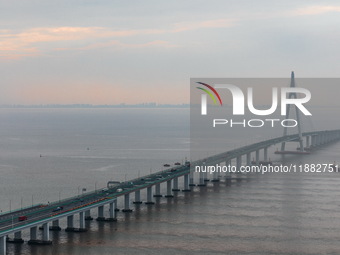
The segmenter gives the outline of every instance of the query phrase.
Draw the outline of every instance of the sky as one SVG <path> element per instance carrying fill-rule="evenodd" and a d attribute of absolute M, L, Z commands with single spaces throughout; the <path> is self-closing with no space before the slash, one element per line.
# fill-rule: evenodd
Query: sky
<path fill-rule="evenodd" d="M 154 102 L 162 104 L 175 104 L 188 103 L 190 96 L 190 77 L 276 77 L 289 78 L 293 69 L 296 77 L 339 77 L 340 41 L 340 1 L 286 0 L 212 0 L 208 1 L 196 0 L 146 0 L 142 1 L 128 0 L 18 0 L 14 1 L 0 0 L 0 104 L 133 104 L 147 102 Z"/>

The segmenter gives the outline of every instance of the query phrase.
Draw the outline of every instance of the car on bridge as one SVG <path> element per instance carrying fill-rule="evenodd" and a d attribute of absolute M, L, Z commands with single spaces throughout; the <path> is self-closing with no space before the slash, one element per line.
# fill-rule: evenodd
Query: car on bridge
<path fill-rule="evenodd" d="M 20 221 L 24 221 L 28 219 L 27 216 L 19 216 L 18 219 Z"/>
<path fill-rule="evenodd" d="M 59 206 L 52 211 L 54 212 L 61 211 L 63 208 L 63 206 Z"/>

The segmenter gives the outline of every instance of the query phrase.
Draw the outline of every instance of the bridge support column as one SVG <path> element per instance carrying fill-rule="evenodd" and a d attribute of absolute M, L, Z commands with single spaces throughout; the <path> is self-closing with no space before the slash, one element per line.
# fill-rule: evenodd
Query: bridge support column
<path fill-rule="evenodd" d="M 236 167 L 237 173 L 240 173 L 240 171 L 242 160 L 242 156 L 240 155 L 241 156 L 237 156 L 236 161 Z"/>
<path fill-rule="evenodd" d="M 117 199 L 114 200 L 115 206 L 115 211 L 117 212 L 121 209 L 118 208 L 118 204 Z"/>
<path fill-rule="evenodd" d="M 14 237 L 13 242 L 16 243 L 24 243 L 24 240 L 22 238 L 21 231 L 16 232 L 14 233 Z"/>
<path fill-rule="evenodd" d="M 83 232 L 87 231 L 86 227 L 85 226 L 85 212 L 83 211 L 84 212 L 80 212 L 79 215 L 79 232 Z"/>
<path fill-rule="evenodd" d="M 208 178 L 208 171 L 204 172 L 204 182 L 207 182 L 211 180 Z"/>
<path fill-rule="evenodd" d="M 219 181 L 219 177 L 218 176 L 219 172 L 217 170 L 216 168 L 216 170 L 213 174 L 213 177 L 211 181 L 214 182 L 218 182 Z"/>
<path fill-rule="evenodd" d="M 225 164 L 225 165 L 228 169 L 230 164 L 231 167 L 231 159 L 230 159 L 226 161 Z M 228 171 L 225 176 L 227 179 L 231 178 L 232 172 L 230 172 Z"/>
<path fill-rule="evenodd" d="M 0 239 L 0 255 L 6 255 L 6 236 L 1 236 Z"/>
<path fill-rule="evenodd" d="M 178 177 L 175 177 L 173 180 L 173 187 L 172 191 L 180 191 L 178 187 Z M 190 179 L 191 181 L 191 178 Z"/>
<path fill-rule="evenodd" d="M 321 133 L 320 138 L 319 144 L 322 145 L 323 145 L 324 141 L 324 135 L 322 134 Z"/>
<path fill-rule="evenodd" d="M 121 211 L 126 212 L 132 212 L 132 209 L 130 209 L 130 193 L 128 193 L 124 195 L 124 209 Z"/>
<path fill-rule="evenodd" d="M 310 146 L 310 136 L 306 136 L 306 148 L 309 148 Z"/>
<path fill-rule="evenodd" d="M 65 231 L 70 232 L 72 232 L 74 229 L 74 215 L 70 215 L 68 216 L 67 217 L 67 229 L 66 227 Z"/>
<path fill-rule="evenodd" d="M 61 229 L 61 227 L 59 225 L 59 220 L 55 220 L 53 221 L 52 222 L 52 226 L 50 226 L 50 230 L 55 231 L 60 231 Z"/>
<path fill-rule="evenodd" d="M 190 177 L 189 186 L 196 186 L 196 184 L 194 184 L 194 173 L 193 169 L 195 168 L 191 167 L 190 168 L 190 175 L 189 173 Z"/>
<path fill-rule="evenodd" d="M 152 186 L 148 187 L 147 188 L 147 202 L 146 200 L 145 204 L 154 204 L 154 202 L 152 200 Z"/>
<path fill-rule="evenodd" d="M 104 212 L 104 205 L 102 205 L 98 207 L 98 216 L 96 220 L 99 221 L 105 221 Z"/>
<path fill-rule="evenodd" d="M 251 153 L 250 152 L 246 154 L 246 165 L 249 166 L 251 165 Z"/>
<path fill-rule="evenodd" d="M 172 188 L 171 190 L 172 184 L 172 180 L 168 180 L 167 183 L 167 195 L 166 193 L 165 197 L 170 198 L 172 198 L 173 197 L 172 192 Z"/>
<path fill-rule="evenodd" d="M 265 147 L 264 150 L 264 161 L 267 162 L 268 160 L 268 147 Z"/>
<path fill-rule="evenodd" d="M 142 204 L 142 202 L 140 198 L 140 190 L 136 190 L 138 191 L 135 191 L 135 201 L 132 203 L 137 204 Z"/>
<path fill-rule="evenodd" d="M 313 136 L 315 135 L 311 136 L 311 146 L 312 148 L 315 147 L 315 136 Z"/>
<path fill-rule="evenodd" d="M 199 184 L 196 186 L 206 186 L 204 179 L 205 180 L 204 172 L 202 172 L 202 168 L 199 173 Z M 204 169 L 205 167 L 205 163 L 202 164 L 204 164 L 203 167 Z"/>
<path fill-rule="evenodd" d="M 255 160 L 257 166 L 258 164 L 259 166 L 259 150 L 256 150 L 256 162 Z"/>
<path fill-rule="evenodd" d="M 33 227 L 31 227 L 30 230 L 30 241 L 36 241 L 37 239 L 37 226 Z"/>
<path fill-rule="evenodd" d="M 316 138 L 316 146 L 319 146 L 320 144 L 320 135 L 317 135 Z"/>
<path fill-rule="evenodd" d="M 187 175 L 184 175 L 184 189 L 181 191 L 185 192 L 189 192 L 191 191 L 189 185 L 189 174 L 185 174 Z"/>
<path fill-rule="evenodd" d="M 115 207 L 115 203 L 116 199 L 115 201 L 110 203 L 109 206 L 110 207 L 109 210 L 109 215 L 110 215 L 108 219 L 106 220 L 109 221 L 117 221 Z"/>
<path fill-rule="evenodd" d="M 43 240 L 38 240 L 37 237 L 37 231 L 38 227 L 36 226 L 30 228 L 30 239 L 28 242 L 28 244 L 52 244 L 52 242 L 53 241 L 49 240 L 49 223 L 46 223 L 42 225 L 43 233 Z"/>
<path fill-rule="evenodd" d="M 50 241 L 49 234 L 49 222 L 45 223 L 43 225 L 43 240 L 41 240 L 45 243 L 52 243 L 52 241 Z"/>
<path fill-rule="evenodd" d="M 162 195 L 160 193 L 160 183 L 159 183 L 155 185 L 155 193 L 154 197 L 162 197 Z"/>
<path fill-rule="evenodd" d="M 219 178 L 219 172 L 217 170 L 216 168 L 216 170 L 213 174 L 213 179 L 210 181 L 215 182 L 219 182 L 220 181 Z"/>
<path fill-rule="evenodd" d="M 93 220 L 93 217 L 91 217 L 91 213 L 90 210 L 86 210 L 88 211 L 85 211 L 85 220 Z"/>

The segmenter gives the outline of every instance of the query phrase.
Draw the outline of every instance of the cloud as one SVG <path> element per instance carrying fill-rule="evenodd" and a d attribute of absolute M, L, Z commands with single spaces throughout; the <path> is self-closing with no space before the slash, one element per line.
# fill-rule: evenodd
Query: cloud
<path fill-rule="evenodd" d="M 133 49 L 148 48 L 152 47 L 167 48 L 174 48 L 179 47 L 179 45 L 173 44 L 167 41 L 160 40 L 156 40 L 144 43 L 137 44 L 135 43 L 124 43 L 117 40 L 107 42 L 90 44 L 88 45 L 83 47 L 79 47 L 71 48 L 72 47 L 66 48 L 55 48 L 56 51 L 61 51 L 74 50 L 83 51 L 97 49 L 105 48 L 124 49 Z"/>
<path fill-rule="evenodd" d="M 206 28 L 218 28 L 229 27 L 234 25 L 234 21 L 230 19 L 217 19 L 213 20 L 209 20 L 197 22 L 186 22 L 176 23 L 174 26 L 176 27 L 171 31 L 175 33 L 177 32 L 180 32 L 194 30 Z"/>
<path fill-rule="evenodd" d="M 179 33 L 192 30 L 228 27 L 233 25 L 232 20 L 220 19 L 214 20 L 210 20 L 195 22 L 185 22 L 173 24 L 168 29 L 134 29 L 116 30 L 104 27 L 44 27 L 27 29 L 23 31 L 14 31 L 6 29 L 0 30 L 0 58 L 15 59 L 31 56 L 37 56 L 42 55 L 44 51 L 72 49 L 87 50 L 103 47 L 115 46 L 122 48 L 133 48 L 160 47 L 169 48 L 178 46 L 164 40 L 159 39 L 140 44 L 133 44 L 122 43 L 114 38 L 137 36 L 146 36 L 144 40 L 147 41 L 147 36 L 151 35 L 164 35 L 174 33 Z M 69 47 L 69 42 L 77 43 L 77 47 Z M 51 44 L 58 43 L 58 47 Z"/>
<path fill-rule="evenodd" d="M 11 59 L 15 59 L 26 56 L 36 56 L 41 54 L 37 43 L 59 42 L 64 41 L 70 41 L 83 40 L 87 38 L 97 37 L 106 37 L 104 29 L 93 27 L 58 27 L 56 28 L 35 28 L 26 30 L 21 32 L 17 32 L 6 30 L 0 30 L 0 57 Z"/>
<path fill-rule="evenodd" d="M 324 6 L 318 5 L 316 6 L 311 6 L 297 9 L 291 12 L 292 15 L 317 15 L 324 14 L 330 12 L 340 12 L 340 6 L 328 6 L 330 5 Z"/>

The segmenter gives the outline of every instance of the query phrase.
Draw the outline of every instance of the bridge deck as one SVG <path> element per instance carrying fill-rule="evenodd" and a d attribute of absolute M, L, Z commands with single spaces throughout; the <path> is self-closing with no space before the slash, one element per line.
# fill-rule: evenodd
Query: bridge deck
<path fill-rule="evenodd" d="M 38 224 L 52 221 L 80 211 L 84 211 L 113 201 L 118 197 L 152 186 L 156 184 L 165 182 L 174 178 L 185 175 L 190 173 L 190 167 L 185 165 L 177 166 L 145 176 L 121 183 L 109 189 L 98 190 L 84 194 L 78 197 L 71 197 L 64 200 L 43 205 L 38 205 L 33 207 L 6 213 L 0 216 L 0 237 Z M 217 164 L 270 146 L 276 144 L 293 140 L 299 138 L 297 134 L 274 138 L 256 143 L 199 160 L 191 163 L 194 165 L 198 165 L 204 162 L 207 164 Z M 326 134 L 330 132 L 340 132 L 340 130 L 325 131 L 309 132 L 303 133 L 303 136 L 317 136 L 321 134 Z M 19 221 L 19 216 L 27 215 L 27 220 L 23 221 Z M 63 209 L 57 212 L 53 211 L 58 207 L 63 207 Z"/>

